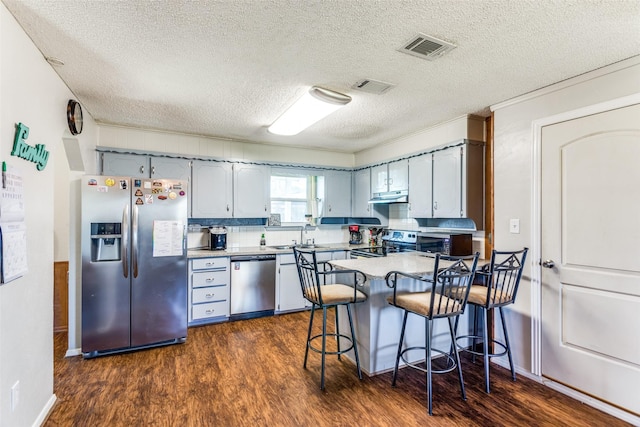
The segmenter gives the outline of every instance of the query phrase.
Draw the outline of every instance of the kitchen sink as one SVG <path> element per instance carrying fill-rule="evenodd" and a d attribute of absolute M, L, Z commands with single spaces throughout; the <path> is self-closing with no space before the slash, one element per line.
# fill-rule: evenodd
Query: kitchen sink
<path fill-rule="evenodd" d="M 270 248 L 280 250 L 293 249 L 294 247 L 302 249 L 308 249 L 323 248 L 327 246 L 315 244 L 298 244 L 296 245 L 280 245 L 270 246 Z"/>
<path fill-rule="evenodd" d="M 271 246 L 269 247 L 275 249 L 280 250 L 291 249 L 295 246 L 291 245 L 278 245 L 274 246 Z"/>

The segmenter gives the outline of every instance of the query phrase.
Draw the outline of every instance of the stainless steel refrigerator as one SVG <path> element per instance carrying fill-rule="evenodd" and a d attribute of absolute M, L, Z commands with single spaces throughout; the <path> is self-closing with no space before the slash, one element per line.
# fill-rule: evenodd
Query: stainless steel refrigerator
<path fill-rule="evenodd" d="M 146 179 L 112 176 L 83 176 L 81 187 L 82 317 L 82 354 L 87 357 L 185 341 L 187 333 L 187 269 L 186 246 L 187 210 L 187 182 L 178 180 Z"/>

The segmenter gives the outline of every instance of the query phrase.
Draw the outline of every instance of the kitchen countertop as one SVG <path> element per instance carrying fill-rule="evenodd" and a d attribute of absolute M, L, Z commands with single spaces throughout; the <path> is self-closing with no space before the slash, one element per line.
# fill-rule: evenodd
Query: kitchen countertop
<path fill-rule="evenodd" d="M 239 255 L 253 255 L 272 254 L 274 255 L 292 253 L 292 249 L 277 249 L 271 246 L 255 246 L 251 247 L 238 247 L 228 248 L 225 250 L 218 250 L 214 251 L 206 249 L 188 249 L 187 254 L 187 259 L 214 257 L 219 257 Z M 349 250 L 361 247 L 365 247 L 368 245 L 351 245 L 347 243 L 329 243 L 325 244 L 318 244 L 313 248 L 307 248 L 309 249 L 313 249 L 319 252 Z"/>
<path fill-rule="evenodd" d="M 423 252 L 403 252 L 401 253 L 391 253 L 384 257 L 376 257 L 329 261 L 329 263 L 340 269 L 351 269 L 358 270 L 365 274 L 369 280 L 384 279 L 389 271 L 401 271 L 407 273 L 420 275 L 433 272 L 434 262 L 434 258 L 426 256 Z M 445 260 L 440 262 L 444 264 Z"/>
<path fill-rule="evenodd" d="M 340 269 L 351 269 L 358 270 L 365 274 L 369 280 L 384 279 L 389 271 L 400 271 L 411 274 L 422 275 L 433 272 L 434 262 L 434 258 L 422 252 L 403 252 L 401 253 L 391 253 L 384 257 L 361 258 L 329 261 L 330 264 Z M 439 265 L 446 266 L 451 265 L 450 261 L 441 260 Z M 490 261 L 478 259 L 478 267 Z"/>

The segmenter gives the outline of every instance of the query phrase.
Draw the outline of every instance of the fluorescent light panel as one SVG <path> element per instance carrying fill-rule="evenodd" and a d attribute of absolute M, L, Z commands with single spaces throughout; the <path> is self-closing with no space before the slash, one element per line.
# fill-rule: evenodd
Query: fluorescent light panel
<path fill-rule="evenodd" d="M 268 129 L 269 132 L 275 134 L 289 136 L 295 135 L 333 112 L 346 105 L 351 101 L 351 97 L 343 94 L 314 86 L 299 99 L 274 122 Z"/>

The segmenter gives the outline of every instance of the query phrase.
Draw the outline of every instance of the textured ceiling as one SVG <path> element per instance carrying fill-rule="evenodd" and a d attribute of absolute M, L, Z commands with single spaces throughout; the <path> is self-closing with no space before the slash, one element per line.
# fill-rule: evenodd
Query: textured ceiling
<path fill-rule="evenodd" d="M 282 0 L 160 1 L 2 0 L 44 55 L 61 59 L 66 65 L 54 67 L 84 107 L 98 122 L 182 132 L 271 144 L 285 144 L 353 153 L 466 114 L 488 115 L 488 106 L 571 77 L 640 54 L 640 0 L 336 0 L 332 1 Z M 349 105 L 298 135 L 285 137 L 268 134 L 266 128 L 304 91 L 314 84 L 350 95 L 354 99 Z M 419 31 L 457 45 L 456 49 L 435 61 L 427 61 L 397 51 Z M 381 96 L 354 90 L 350 86 L 366 77 L 397 85 Z"/>

